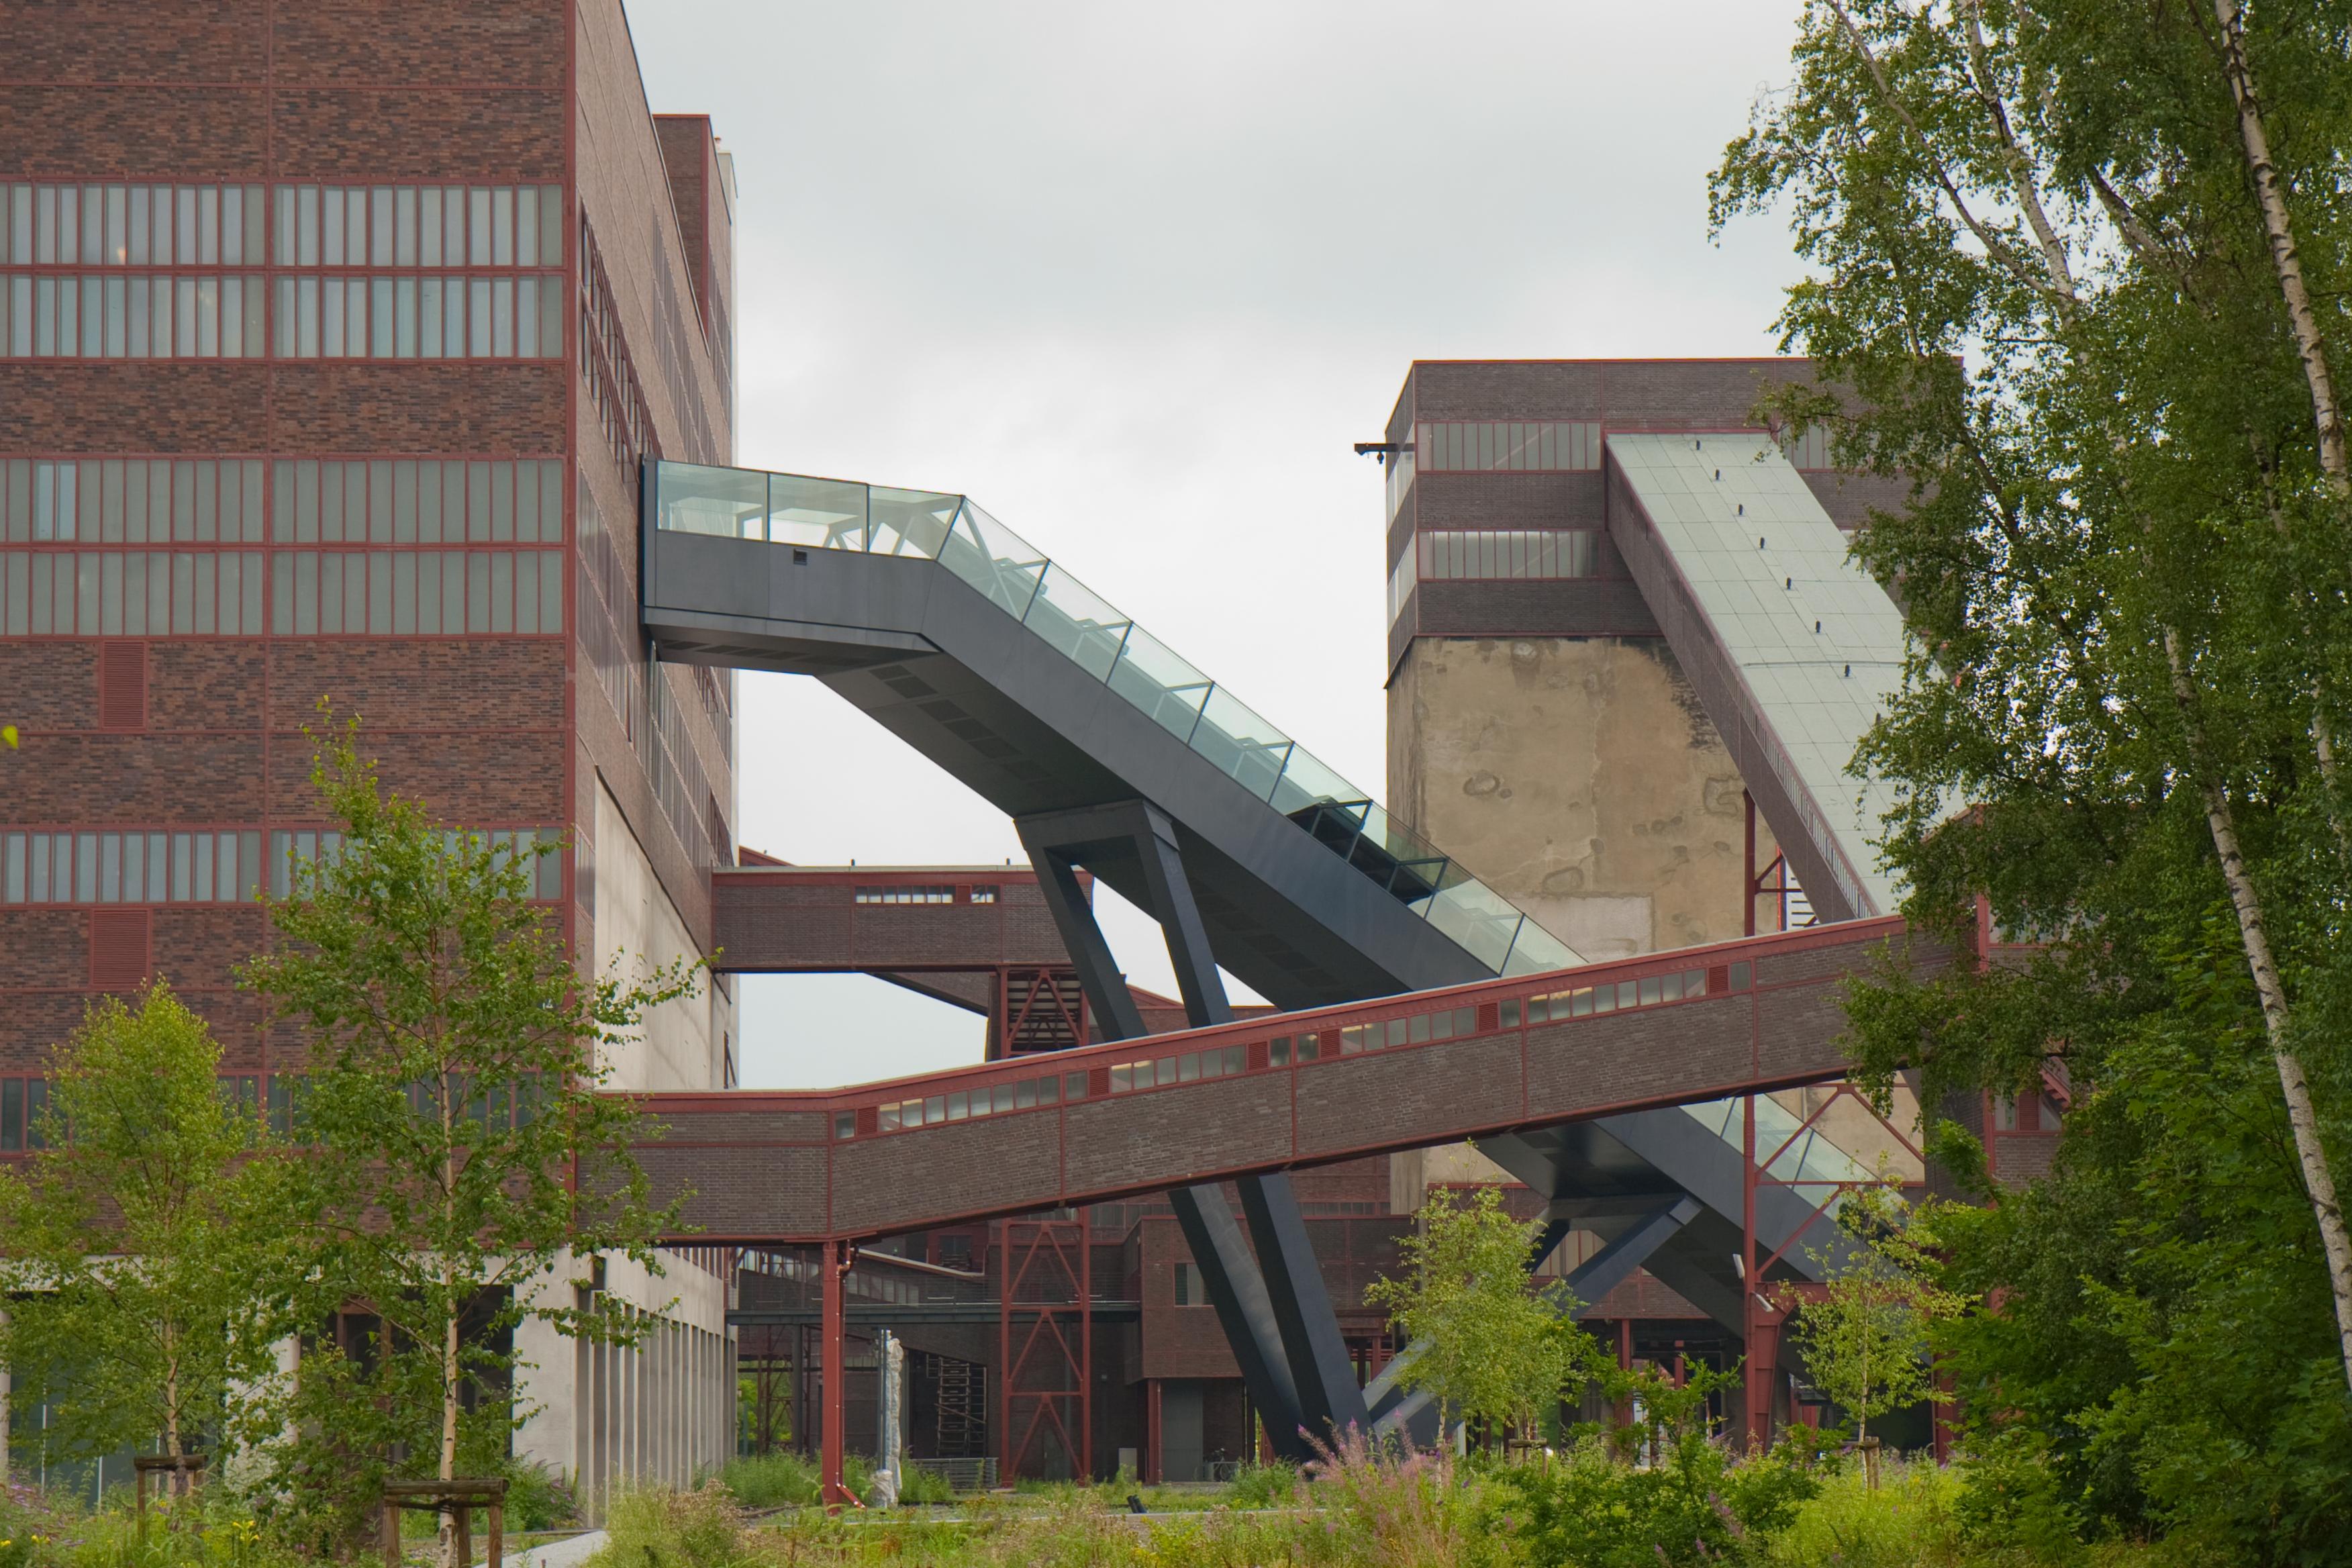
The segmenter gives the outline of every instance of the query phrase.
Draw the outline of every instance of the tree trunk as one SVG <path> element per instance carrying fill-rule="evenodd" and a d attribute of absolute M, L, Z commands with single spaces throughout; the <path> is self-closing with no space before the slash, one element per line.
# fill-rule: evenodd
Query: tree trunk
<path fill-rule="evenodd" d="M 2213 0 L 2213 10 L 2220 26 L 2224 71 L 2237 113 L 2247 164 L 2258 197 L 2275 271 L 2310 392 L 2317 432 L 2320 463 L 2338 498 L 2352 495 L 2352 459 L 2347 458 L 2346 431 L 2326 354 L 2324 338 L 2302 268 L 2284 195 L 2268 147 L 2266 128 L 2252 76 L 2238 0 Z"/>
<path fill-rule="evenodd" d="M 2176 630 L 2164 627 L 2164 641 L 2176 700 L 2187 728 L 2189 745 L 2212 838 L 2241 929 L 2242 944 L 2257 992 L 2286 1104 L 2301 1170 L 2321 1234 L 2339 1333 L 2339 1346 L 2347 1383 L 2352 1387 L 2352 1236 L 2347 1236 L 2305 1071 L 2290 1037 L 2290 1012 L 2268 939 L 2265 919 L 2235 830 L 2233 811 L 2226 791 L 2208 765 L 2193 686 Z"/>

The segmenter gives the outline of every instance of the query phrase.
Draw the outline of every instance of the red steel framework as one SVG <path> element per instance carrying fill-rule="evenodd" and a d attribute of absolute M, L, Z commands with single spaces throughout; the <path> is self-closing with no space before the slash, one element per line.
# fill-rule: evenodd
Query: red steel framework
<path fill-rule="evenodd" d="M 999 1399 L 1003 1434 L 998 1442 L 1003 1479 L 1008 1484 L 1024 1470 L 1038 1438 L 1048 1434 L 1061 1443 L 1071 1478 L 1090 1479 L 1092 1446 L 1092 1314 L 1089 1225 L 1082 1209 L 1075 1219 L 1010 1219 L 1001 1224 Z"/>

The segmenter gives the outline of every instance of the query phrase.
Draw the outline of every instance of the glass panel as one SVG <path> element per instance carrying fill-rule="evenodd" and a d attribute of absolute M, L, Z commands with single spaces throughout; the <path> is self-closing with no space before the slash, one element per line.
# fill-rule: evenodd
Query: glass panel
<path fill-rule="evenodd" d="M 664 462 L 659 466 L 657 482 L 659 528 L 727 537 L 760 539 L 768 501 L 766 476 L 752 471 Z"/>
<path fill-rule="evenodd" d="M 1431 900 L 1425 914 L 1432 925 L 1469 952 L 1490 969 L 1500 971 L 1512 949 L 1523 917 L 1514 906 L 1482 884 L 1456 871 L 1443 876 L 1438 892 Z"/>
<path fill-rule="evenodd" d="M 1047 563 L 1024 622 L 1032 631 L 1098 679 L 1107 679 L 1117 659 L 1131 624 L 1123 616 L 1058 566 Z"/>
<path fill-rule="evenodd" d="M 1013 531 L 966 500 L 937 556 L 941 563 L 1016 618 L 1024 616 L 1036 591 L 1038 572 L 1045 559 Z"/>
<path fill-rule="evenodd" d="M 1198 722 L 1200 708 L 1210 692 L 1209 679 L 1139 626 L 1129 630 L 1120 658 L 1109 676 L 1109 687 L 1179 739 L 1189 741 Z"/>
<path fill-rule="evenodd" d="M 859 483 L 777 474 L 767 476 L 768 537 L 774 542 L 828 549 L 863 550 L 867 531 L 868 488 Z M 673 465 L 661 464 L 665 476 Z"/>
<path fill-rule="evenodd" d="M 1368 796 L 1300 746 L 1292 748 L 1271 799 L 1276 808 L 1305 825 L 1338 815 L 1345 816 L 1343 841 L 1335 847 L 1344 848 L 1361 822 L 1361 807 L 1368 804 Z M 1345 814 L 1317 811 L 1317 806 L 1346 805 Z M 1326 828 L 1317 826 L 1318 837 L 1327 837 Z"/>
<path fill-rule="evenodd" d="M 1190 743 L 1192 748 L 1262 800 L 1269 798 L 1287 760 L 1293 742 L 1273 726 L 1220 688 L 1212 689 Z"/>
<path fill-rule="evenodd" d="M 871 489 L 869 502 L 871 523 L 869 550 L 877 553 L 914 555 L 933 560 L 939 555 L 963 498 L 953 495 L 877 486 Z"/>
<path fill-rule="evenodd" d="M 1529 919 L 1521 925 L 1502 972 L 1508 976 L 1543 973 L 1574 966 L 1581 962 L 1580 958 L 1564 943 Z"/>

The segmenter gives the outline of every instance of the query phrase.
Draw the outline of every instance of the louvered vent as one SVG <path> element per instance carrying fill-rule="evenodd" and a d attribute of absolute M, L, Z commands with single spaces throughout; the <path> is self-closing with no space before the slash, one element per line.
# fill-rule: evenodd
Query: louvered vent
<path fill-rule="evenodd" d="M 92 910 L 89 915 L 89 984 L 94 991 L 123 993 L 136 989 L 147 977 L 151 969 L 151 912 L 145 909 Z"/>
<path fill-rule="evenodd" d="M 99 726 L 103 729 L 117 731 L 142 730 L 146 723 L 146 645 L 137 641 L 110 641 L 100 644 L 99 654 L 98 682 Z"/>

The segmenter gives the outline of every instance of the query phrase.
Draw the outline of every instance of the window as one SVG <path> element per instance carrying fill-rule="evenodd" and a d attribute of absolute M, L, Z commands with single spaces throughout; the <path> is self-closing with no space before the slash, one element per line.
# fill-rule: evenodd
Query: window
<path fill-rule="evenodd" d="M 19 266 L 261 266 L 264 209 L 261 185 L 0 184 L 0 263 Z"/>
<path fill-rule="evenodd" d="M 1172 1265 L 1172 1298 L 1174 1306 L 1184 1307 L 1208 1304 L 1205 1296 L 1203 1283 L 1200 1278 L 1197 1265 L 1188 1262 L 1177 1262 Z"/>
<path fill-rule="evenodd" d="M 1061 1101 L 1085 1099 L 1087 1075 L 1083 1071 L 1003 1081 L 950 1094 L 884 1104 L 877 1108 L 877 1129 L 886 1132 L 1055 1105 Z"/>
<path fill-rule="evenodd" d="M 1812 424 L 1785 437 L 1781 442 L 1781 451 L 1791 466 L 1802 469 L 1825 469 L 1832 467 L 1828 426 Z"/>
<path fill-rule="evenodd" d="M 561 542 L 562 536 L 563 464 L 559 459 L 472 461 L 409 460 L 333 461 L 280 460 L 274 465 L 270 538 L 279 543 Z"/>
<path fill-rule="evenodd" d="M 273 353 L 279 358 L 451 359 L 562 357 L 563 280 L 557 275 L 514 277 L 348 276 L 277 277 Z"/>
<path fill-rule="evenodd" d="M 562 897 L 561 827 L 527 827 L 506 829 L 450 829 L 447 836 L 454 841 L 461 834 L 471 834 L 485 839 L 492 850 L 494 865 L 502 867 L 521 859 L 530 866 L 527 897 L 551 900 Z M 340 858 L 343 836 L 332 830 L 276 830 L 269 835 L 269 889 L 274 898 L 292 897 L 296 863 L 332 864 Z"/>
<path fill-rule="evenodd" d="M 0 467 L 0 538 L 13 542 L 69 541 L 89 543 L 261 541 L 262 464 L 258 459 L 187 459 L 94 458 L 77 461 L 12 458 Z"/>
<path fill-rule="evenodd" d="M 0 904 L 235 903 L 249 901 L 259 894 L 261 833 L 236 829 L 191 831 L 56 830 L 0 830 Z"/>
<path fill-rule="evenodd" d="M 1114 1093 L 1195 1081 L 1242 1073 L 1246 1068 L 1246 1047 L 1234 1046 L 1117 1065 L 1109 1068 L 1109 1087 Z"/>
<path fill-rule="evenodd" d="M 863 905 L 932 905 L 951 904 L 956 902 L 954 886 L 927 886 L 868 887 L 863 886 L 856 889 L 854 902 Z"/>
<path fill-rule="evenodd" d="M 278 636 L 437 636 L 551 634 L 562 630 L 562 556 L 561 551 L 280 551 L 273 552 L 272 631 Z"/>
<path fill-rule="evenodd" d="M 0 552 L 0 629 L 11 636 L 257 636 L 262 631 L 260 552 Z"/>
<path fill-rule="evenodd" d="M 992 905 L 999 901 L 1000 887 L 992 885 L 971 887 L 970 900 L 973 905 Z"/>
<path fill-rule="evenodd" d="M 1590 530 L 1549 530 L 1541 531 L 1433 531 L 1417 534 L 1415 574 L 1420 580 L 1569 580 L 1595 576 L 1599 559 L 1599 532 Z"/>
<path fill-rule="evenodd" d="M 1294 1062 L 1304 1063 L 1317 1060 L 1319 1053 L 1318 1037 L 1311 1033 L 1296 1037 L 1276 1037 L 1269 1046 L 1269 1060 L 1271 1065 L 1277 1068 L 1288 1066 Z"/>
<path fill-rule="evenodd" d="M 274 188 L 272 262 L 279 268 L 561 268 L 565 225 L 562 187 L 557 184 L 495 186 L 395 186 L 280 185 Z"/>
<path fill-rule="evenodd" d="M 1425 1043 L 1474 1034 L 1476 1029 L 1476 1007 L 1469 1006 L 1342 1027 L 1340 1031 L 1339 1051 L 1342 1056 L 1399 1046 Z"/>
<path fill-rule="evenodd" d="M 263 353 L 264 282 L 260 274 L 101 276 L 0 273 L 0 358 L 215 359 L 260 357 Z"/>
<path fill-rule="evenodd" d="M 1568 989 L 1527 998 L 1524 1016 L 1530 1025 L 1592 1016 L 1638 1006 L 1697 998 L 1707 994 L 1706 970 L 1697 969 L 1610 984 Z M 1732 965 L 1730 990 L 1748 989 L 1748 965 Z M 1511 1024 L 1512 1004 L 1506 1003 L 1506 1024 Z"/>
<path fill-rule="evenodd" d="M 580 363 L 586 404 L 604 433 L 623 473 L 635 479 L 641 458 L 660 458 L 661 449 L 619 320 L 615 301 L 588 218 L 582 213 L 579 279 Z"/>
<path fill-rule="evenodd" d="M 47 1146 L 41 1129 L 47 1108 L 48 1086 L 45 1079 L 35 1078 L 0 1078 L 0 1153 L 20 1153 L 37 1151 Z"/>
<path fill-rule="evenodd" d="M 1420 471 L 1592 471 L 1601 468 L 1601 429 L 1598 422 L 1431 422 L 1418 426 L 1415 458 Z"/>

